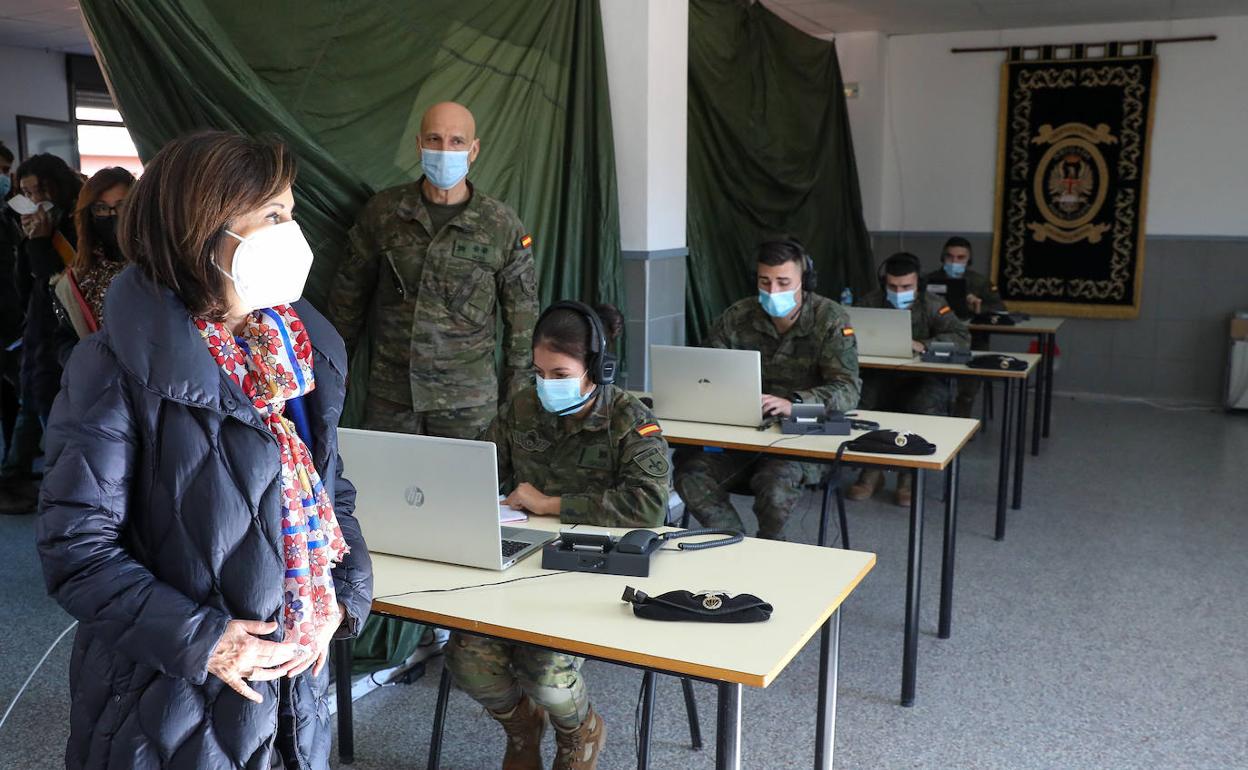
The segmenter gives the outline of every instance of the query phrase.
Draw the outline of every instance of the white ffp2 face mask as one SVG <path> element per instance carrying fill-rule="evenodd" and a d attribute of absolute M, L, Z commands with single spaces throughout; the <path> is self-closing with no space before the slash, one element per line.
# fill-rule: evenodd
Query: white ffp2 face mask
<path fill-rule="evenodd" d="M 241 301 L 252 311 L 292 303 L 301 297 L 313 260 L 313 254 L 298 224 L 291 220 L 261 229 L 245 238 L 229 230 L 225 232 L 240 241 L 234 253 L 231 272 L 217 267 L 230 278 Z"/>

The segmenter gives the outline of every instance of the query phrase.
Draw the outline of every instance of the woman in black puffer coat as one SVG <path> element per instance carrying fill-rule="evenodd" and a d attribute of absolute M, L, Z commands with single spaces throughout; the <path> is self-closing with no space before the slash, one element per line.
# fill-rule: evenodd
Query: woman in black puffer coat
<path fill-rule="evenodd" d="M 291 217 L 294 162 L 284 146 L 211 131 L 173 141 L 148 165 L 122 216 L 120 242 L 132 265 L 113 282 L 106 301 L 104 329 L 76 346 L 50 418 L 37 539 L 49 591 L 79 623 L 70 665 L 71 731 L 65 762 L 69 768 L 268 768 L 275 747 L 288 768 L 326 768 L 331 741 L 325 660 L 331 638 L 354 634 L 370 610 L 372 566 L 353 513 L 355 490 L 342 475 L 336 430 L 345 392 L 345 352 L 341 338 L 319 313 L 299 297 L 312 255 Z"/>

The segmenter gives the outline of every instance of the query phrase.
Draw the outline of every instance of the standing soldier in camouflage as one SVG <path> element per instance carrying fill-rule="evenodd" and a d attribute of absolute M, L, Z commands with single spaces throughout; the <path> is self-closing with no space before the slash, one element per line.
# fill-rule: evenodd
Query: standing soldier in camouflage
<path fill-rule="evenodd" d="M 528 347 L 537 311 L 532 239 L 512 208 L 476 190 L 465 176 L 481 150 L 472 114 L 460 104 L 447 102 L 432 106 L 422 118 L 419 142 L 424 176 L 416 182 L 384 190 L 367 203 L 350 232 L 348 252 L 329 293 L 328 314 L 352 351 L 366 328 L 372 340 L 364 427 L 378 430 L 474 439 L 482 434 L 497 412 L 497 402 L 529 361 Z M 502 323 L 502 372 L 496 369 L 497 326 Z"/>
<path fill-rule="evenodd" d="M 860 389 L 856 340 L 844 307 L 814 292 L 816 276 L 811 258 L 794 238 L 784 238 L 761 243 L 757 253 L 758 296 L 738 301 L 725 311 L 704 343 L 709 347 L 760 351 L 762 364 L 764 416 L 787 417 L 794 403 L 823 403 L 829 409 L 848 411 L 858 404 Z M 685 448 L 676 455 L 675 487 L 695 518 L 706 527 L 743 529 L 742 520 L 730 501 L 729 492 L 753 493 L 759 538 L 782 539 L 786 522 L 805 485 L 822 482 L 828 467 L 746 452 L 707 452 L 697 448 Z"/>
<path fill-rule="evenodd" d="M 532 239 L 511 207 L 476 190 L 466 177 L 481 148 L 472 114 L 463 106 L 450 102 L 433 105 L 422 117 L 419 141 L 423 176 L 419 181 L 381 191 L 366 204 L 349 234 L 348 251 L 330 290 L 327 313 L 353 354 L 362 334 L 367 330 L 370 349 L 363 428 L 477 440 L 495 417 L 500 397 L 529 363 L 528 347 L 537 311 Z M 400 621 L 370 618 L 355 645 L 357 660 L 396 662 L 413 656 L 422 637 L 432 654 L 446 634 L 402 629 Z M 501 325 L 502 372 L 495 365 Z"/>
<path fill-rule="evenodd" d="M 596 313 L 580 303 L 556 303 L 539 320 L 533 342 L 534 379 L 515 390 L 486 434 L 496 444 L 500 481 L 511 490 L 505 502 L 537 516 L 556 516 L 562 523 L 620 527 L 654 527 L 664 523 L 669 491 L 667 445 L 653 416 L 637 399 L 613 385 L 614 360 L 607 358 L 608 338 L 618 334 L 623 322 L 616 309 L 603 307 Z M 556 747 L 555 770 L 594 770 L 606 738 L 603 720 L 590 706 L 581 669 L 584 658 L 456 632 L 446 646 L 446 661 L 457 685 L 484 706 L 506 731 L 507 747 L 502 766 L 508 770 L 542 770 L 541 743 L 548 714 L 555 731 Z"/>
<path fill-rule="evenodd" d="M 942 298 L 926 292 L 920 275 L 921 263 L 913 254 L 902 252 L 890 256 L 881 267 L 880 288 L 865 297 L 860 306 L 910 310 L 912 325 L 912 349 L 921 355 L 932 341 L 954 342 L 962 351 L 970 349 L 970 335 L 966 324 L 956 316 Z M 937 415 L 947 413 L 948 390 L 945 378 L 922 374 L 872 371 L 864 376 L 860 406 L 864 409 Z M 850 500 L 866 499 L 884 485 L 883 471 L 866 468 L 846 494 Z M 895 501 L 898 506 L 909 506 L 911 498 L 910 475 L 902 472 L 899 477 Z"/>
<path fill-rule="evenodd" d="M 969 322 L 972 317 L 979 314 L 1006 311 L 1005 304 L 988 276 L 969 268 L 972 261 L 972 248 L 970 242 L 962 237 L 955 236 L 948 239 L 942 250 L 942 268 L 929 274 L 927 278 L 929 283 L 940 282 L 950 279 L 965 279 L 968 315 L 958 315 L 963 320 Z M 953 412 L 955 417 L 970 417 L 975 399 L 982 382 L 975 377 L 958 377 L 957 382 L 957 392 Z M 971 343 L 973 350 L 987 350 L 990 335 L 972 332 Z"/>

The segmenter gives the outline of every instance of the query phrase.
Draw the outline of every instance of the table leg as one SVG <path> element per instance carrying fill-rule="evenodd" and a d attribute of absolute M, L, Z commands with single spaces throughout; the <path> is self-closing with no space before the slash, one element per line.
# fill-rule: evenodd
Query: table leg
<path fill-rule="evenodd" d="M 654 706 L 654 696 L 656 673 L 647 669 L 643 674 L 641 711 L 637 763 L 638 770 L 648 770 L 650 754 Z"/>
<path fill-rule="evenodd" d="M 957 504 L 959 488 L 960 454 L 956 454 L 953 458 L 945 476 L 945 514 L 939 616 L 939 638 L 948 639 L 951 633 L 952 602 L 955 561 L 957 519 Z"/>
<path fill-rule="evenodd" d="M 1036 338 L 1037 342 L 1037 348 L 1041 356 L 1036 372 L 1035 399 L 1032 434 L 1032 443 L 1031 452 L 1033 456 L 1038 456 L 1040 451 L 1040 442 L 1042 431 L 1042 427 L 1044 395 L 1046 382 L 1045 365 L 1047 358 L 1046 335 L 1038 334 Z"/>
<path fill-rule="evenodd" d="M 1012 506 L 1013 510 L 1020 510 L 1022 503 L 1022 489 L 1026 448 L 1026 434 L 1028 401 L 1027 378 L 1021 378 L 1019 382 L 1018 402 L 1016 406 L 1017 412 L 1017 432 L 1014 450 L 1014 469 Z M 1008 380 L 1005 387 L 1010 387 Z"/>
<path fill-rule="evenodd" d="M 354 752 L 352 682 L 351 674 L 353 659 L 353 639 L 343 639 L 332 642 L 331 654 L 333 658 L 335 675 L 336 707 L 338 726 L 338 751 L 340 763 L 351 764 L 354 760 Z"/>
<path fill-rule="evenodd" d="M 909 471 L 912 475 L 912 494 L 910 510 L 909 559 L 907 574 L 906 612 L 903 648 L 901 705 L 907 707 L 914 705 L 915 692 L 921 583 L 921 566 L 923 523 L 924 475 L 922 470 L 916 468 Z"/>
<path fill-rule="evenodd" d="M 830 515 L 831 499 L 834 493 L 834 486 L 837 480 L 835 476 L 824 483 L 820 522 L 818 536 L 818 545 L 821 547 L 827 547 L 829 540 L 829 521 Z"/>
<path fill-rule="evenodd" d="M 716 770 L 741 770 L 741 707 L 742 685 L 738 683 L 719 682 L 718 689 L 716 755 Z"/>
<path fill-rule="evenodd" d="M 1000 451 L 998 465 L 998 483 L 996 509 L 995 539 L 999 541 L 1005 537 L 1007 500 L 1009 483 L 1012 417 L 1012 407 L 1011 398 L 1013 389 L 1007 380 L 1003 389 Z"/>
<path fill-rule="evenodd" d="M 441 751 L 444 733 L 445 720 L 452 680 L 449 668 L 444 664 L 437 695 L 427 763 L 427 770 L 438 770 L 440 766 Z"/>
<path fill-rule="evenodd" d="M 683 677 L 680 679 L 682 687 L 690 733 L 691 749 L 700 751 L 703 747 L 703 743 L 696 701 L 691 680 Z"/>
<path fill-rule="evenodd" d="M 814 770 L 830 770 L 833 766 L 835 735 L 835 724 L 839 667 L 839 643 L 841 612 L 839 606 L 821 630 L 820 653 L 820 669 L 817 710 L 815 757 Z"/>
<path fill-rule="evenodd" d="M 1048 334 L 1044 361 L 1046 376 L 1044 411 L 1043 437 L 1048 439 L 1050 432 L 1052 397 L 1054 388 L 1053 383 L 1053 370 L 1056 351 L 1056 334 Z"/>

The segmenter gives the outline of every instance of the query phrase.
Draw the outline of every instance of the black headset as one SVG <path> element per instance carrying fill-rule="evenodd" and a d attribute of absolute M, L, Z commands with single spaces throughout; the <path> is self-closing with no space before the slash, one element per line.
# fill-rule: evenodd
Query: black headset
<path fill-rule="evenodd" d="M 590 354 L 587 364 L 591 382 L 602 386 L 615 383 L 618 367 L 618 357 L 609 351 L 607 338 L 601 320 L 596 312 L 586 304 L 571 300 L 563 300 L 550 305 L 540 316 L 535 328 L 540 328 L 542 321 L 548 314 L 561 309 L 574 311 L 585 318 L 591 329 Z"/>
<path fill-rule="evenodd" d="M 803 291 L 811 292 L 817 287 L 818 275 L 813 260 L 801 243 L 793 236 L 786 235 L 766 240 L 760 244 L 760 248 L 773 244 L 782 246 L 800 255 L 803 269 L 801 279 Z"/>
<path fill-rule="evenodd" d="M 923 275 L 921 261 L 916 255 L 906 252 L 899 252 L 892 255 L 883 261 L 877 270 L 877 280 L 882 291 L 887 291 L 886 281 L 885 277 L 890 266 L 899 265 L 912 268 L 901 273 L 894 274 L 903 275 L 913 272 L 918 276 L 918 287 L 916 293 L 916 298 L 925 294 L 926 282 Z"/>

